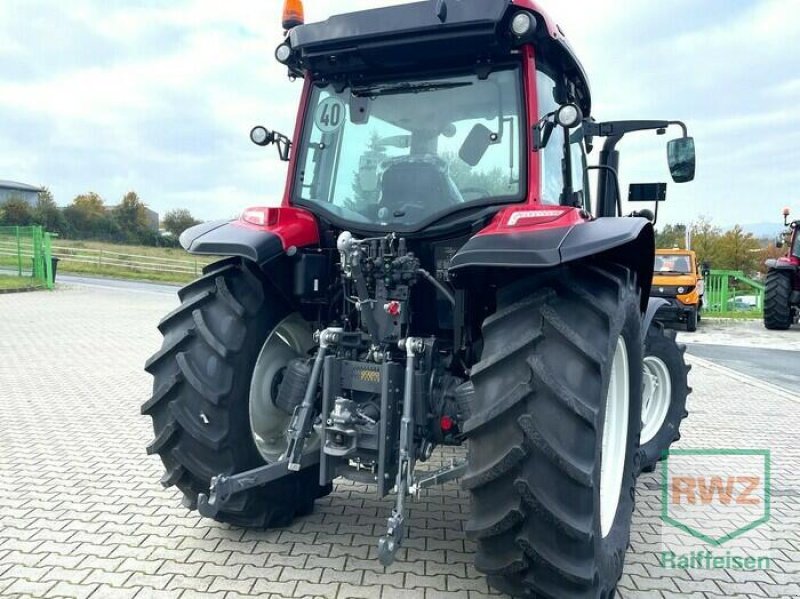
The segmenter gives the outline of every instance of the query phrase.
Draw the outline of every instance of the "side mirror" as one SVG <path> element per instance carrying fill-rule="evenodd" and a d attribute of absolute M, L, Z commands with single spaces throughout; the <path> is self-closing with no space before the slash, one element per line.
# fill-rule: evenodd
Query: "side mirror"
<path fill-rule="evenodd" d="M 658 202 L 662 202 L 666 200 L 667 183 L 634 183 L 629 186 L 628 202 L 647 202 L 651 201 Z"/>
<path fill-rule="evenodd" d="M 688 182 L 693 180 L 695 175 L 696 159 L 695 145 L 692 137 L 681 138 L 670 140 L 667 145 L 667 154 L 670 171 L 674 182 L 679 183 Z"/>
<path fill-rule="evenodd" d="M 704 278 L 710 276 L 711 271 L 711 267 L 710 263 L 704 261 L 701 265 L 701 272 Z"/>
<path fill-rule="evenodd" d="M 459 155 L 460 159 L 473 168 L 480 162 L 488 148 L 498 138 L 495 134 L 485 126 L 481 124 L 476 124 L 469 133 L 462 145 L 459 151 Z"/>

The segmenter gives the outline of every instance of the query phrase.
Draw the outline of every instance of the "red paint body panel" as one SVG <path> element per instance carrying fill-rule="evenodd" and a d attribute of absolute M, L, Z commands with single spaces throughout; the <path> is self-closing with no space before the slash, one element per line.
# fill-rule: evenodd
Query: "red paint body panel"
<path fill-rule="evenodd" d="M 320 239 L 318 225 L 316 218 L 312 213 L 303 208 L 285 207 L 273 207 L 269 209 L 278 213 L 276 224 L 271 226 L 261 226 L 246 222 L 240 219 L 233 223 L 237 226 L 271 233 L 280 238 L 284 251 L 291 247 L 305 247 L 319 244 Z"/>
<path fill-rule="evenodd" d="M 528 187 L 526 204 L 539 204 L 541 196 L 541 162 L 538 152 L 529 151 L 533 146 L 533 125 L 539 121 L 538 93 L 536 82 L 536 64 L 534 52 L 532 45 L 527 45 L 521 48 L 522 60 L 522 69 L 524 92 L 527 114 L 527 142 L 526 146 L 528 167 L 527 180 Z"/>
<path fill-rule="evenodd" d="M 539 204 L 534 206 L 514 206 L 506 208 L 497 213 L 490 223 L 474 236 L 491 235 L 503 235 L 566 227 L 585 222 L 589 220 L 581 210 L 573 207 L 557 206 L 543 206 Z M 520 219 L 519 224 L 509 224 L 514 215 L 522 212 L 526 213 L 525 219 Z M 540 217 L 526 214 L 540 212 Z"/>

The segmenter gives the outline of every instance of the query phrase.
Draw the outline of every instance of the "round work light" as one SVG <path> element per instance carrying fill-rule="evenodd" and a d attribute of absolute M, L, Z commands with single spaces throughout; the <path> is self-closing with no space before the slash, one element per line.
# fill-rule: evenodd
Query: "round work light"
<path fill-rule="evenodd" d="M 511 32 L 518 37 L 521 37 L 529 33 L 534 28 L 534 19 L 528 12 L 520 12 L 514 16 L 511 22 Z"/>
<path fill-rule="evenodd" d="M 286 64 L 290 58 L 292 52 L 291 47 L 287 44 L 281 44 L 276 48 L 275 55 L 276 59 L 282 64 Z"/>
<path fill-rule="evenodd" d="M 266 128 L 262 126 L 256 126 L 251 130 L 250 134 L 250 138 L 253 143 L 257 145 L 262 146 L 267 145 L 271 140 L 270 132 Z"/>
<path fill-rule="evenodd" d="M 571 128 L 577 126 L 580 122 L 582 118 L 581 112 L 577 105 L 573 104 L 566 104 L 561 106 L 556 113 L 556 121 L 561 127 Z"/>

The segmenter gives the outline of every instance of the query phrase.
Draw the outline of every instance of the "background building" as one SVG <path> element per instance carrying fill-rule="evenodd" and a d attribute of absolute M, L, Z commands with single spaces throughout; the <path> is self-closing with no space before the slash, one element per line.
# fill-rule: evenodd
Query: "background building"
<path fill-rule="evenodd" d="M 0 180 L 0 205 L 12 198 L 16 198 L 21 199 L 27 203 L 33 208 L 36 204 L 38 195 L 42 188 L 22 183 L 6 180 Z"/>
<path fill-rule="evenodd" d="M 145 211 L 147 218 L 149 228 L 153 231 L 158 232 L 159 230 L 159 213 L 153 210 L 148 207 L 145 207 Z"/>

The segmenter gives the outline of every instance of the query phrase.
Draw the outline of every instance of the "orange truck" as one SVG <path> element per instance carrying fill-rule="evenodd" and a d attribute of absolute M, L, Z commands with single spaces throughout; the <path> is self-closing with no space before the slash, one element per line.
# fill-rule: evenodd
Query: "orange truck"
<path fill-rule="evenodd" d="M 657 318 L 666 325 L 685 324 L 687 331 L 692 332 L 696 330 L 703 304 L 704 286 L 703 276 L 694 251 L 674 248 L 656 250 L 651 296 L 664 299 L 669 303 L 658 310 Z"/>

